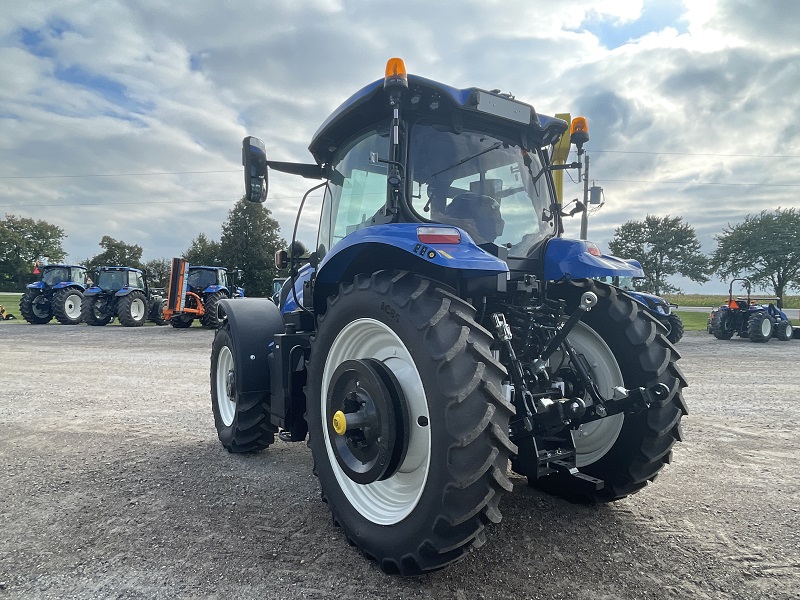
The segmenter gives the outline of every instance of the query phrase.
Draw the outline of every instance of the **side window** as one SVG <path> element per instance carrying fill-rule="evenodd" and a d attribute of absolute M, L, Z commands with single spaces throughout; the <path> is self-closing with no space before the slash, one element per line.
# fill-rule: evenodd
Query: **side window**
<path fill-rule="evenodd" d="M 353 143 L 346 147 L 333 163 L 333 174 L 329 188 L 326 194 L 321 218 L 319 244 L 326 250 L 348 235 L 371 224 L 371 219 L 385 206 L 387 189 L 387 165 L 369 161 L 372 153 L 385 158 L 388 147 L 387 134 L 376 131 L 372 131 L 355 139 Z"/>

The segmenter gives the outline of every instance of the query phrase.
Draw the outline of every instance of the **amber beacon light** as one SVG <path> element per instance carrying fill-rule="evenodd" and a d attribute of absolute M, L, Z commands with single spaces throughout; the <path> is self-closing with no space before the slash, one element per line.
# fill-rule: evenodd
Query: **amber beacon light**
<path fill-rule="evenodd" d="M 400 58 L 392 58 L 387 61 L 385 73 L 384 88 L 388 89 L 396 87 L 408 88 L 407 70 L 404 61 Z"/>

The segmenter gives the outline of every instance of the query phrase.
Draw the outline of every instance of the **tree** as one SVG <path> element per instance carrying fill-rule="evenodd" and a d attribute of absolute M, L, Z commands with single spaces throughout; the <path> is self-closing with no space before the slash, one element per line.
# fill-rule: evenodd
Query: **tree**
<path fill-rule="evenodd" d="M 148 261 L 144 265 L 144 269 L 147 275 L 149 285 L 156 287 L 166 287 L 170 275 L 171 267 L 171 261 L 165 258 L 160 258 Z"/>
<path fill-rule="evenodd" d="M 181 256 L 190 263 L 188 264 L 216 266 L 221 263 L 220 248 L 220 243 L 212 240 L 209 240 L 205 234 L 201 232 L 191 243 L 190 247 Z"/>
<path fill-rule="evenodd" d="M 260 204 L 249 202 L 242 197 L 229 212 L 227 221 L 223 224 L 220 245 L 220 254 L 224 266 L 241 269 L 243 273 L 242 282 L 248 296 L 271 296 L 272 281 L 277 275 L 274 263 L 274 255 L 276 251 L 286 246 L 286 242 L 280 238 L 278 222 L 271 217 L 270 211 Z"/>
<path fill-rule="evenodd" d="M 614 236 L 608 245 L 611 252 L 622 258 L 633 258 L 640 262 L 645 273 L 646 288 L 657 295 L 668 293 L 680 293 L 680 288 L 668 283 L 667 277 L 678 274 L 698 282 L 708 282 L 711 271 L 709 259 L 700 252 L 701 246 L 693 227 L 682 222 L 682 217 L 660 217 L 647 215 L 644 221 L 629 221 L 615 229 Z"/>
<path fill-rule="evenodd" d="M 84 263 L 91 270 L 95 270 L 101 266 L 122 266 L 142 269 L 141 259 L 143 250 L 141 246 L 137 245 L 130 245 L 120 240 L 119 241 L 105 234 L 101 239 L 99 245 L 104 251 L 88 260 L 88 264 Z"/>
<path fill-rule="evenodd" d="M 715 237 L 718 245 L 711 258 L 712 264 L 721 277 L 747 277 L 754 286 L 765 288 L 771 287 L 778 298 L 782 308 L 782 299 L 787 289 L 800 289 L 800 211 L 794 208 L 786 209 L 778 209 L 772 212 L 763 211 L 757 215 L 748 215 L 743 222 L 735 226 L 728 225 L 721 235 Z"/>
<path fill-rule="evenodd" d="M 44 264 L 63 262 L 66 256 L 61 242 L 66 236 L 62 228 L 42 220 L 35 221 L 29 218 L 22 218 L 7 214 L 0 222 L 0 290 L 15 291 L 22 289 L 35 278 L 32 274 L 34 266 L 37 262 Z"/>

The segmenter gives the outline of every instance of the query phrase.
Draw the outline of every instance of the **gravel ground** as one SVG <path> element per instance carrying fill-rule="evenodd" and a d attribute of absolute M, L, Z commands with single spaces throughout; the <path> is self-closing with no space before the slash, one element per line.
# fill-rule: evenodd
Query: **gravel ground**
<path fill-rule="evenodd" d="M 703 333 L 689 332 L 679 345 L 682 367 L 691 385 L 685 392 L 691 415 L 684 419 L 685 442 L 675 447 L 674 460 L 654 485 L 631 497 L 605 506 L 577 506 L 528 488 L 523 478 L 514 478 L 515 490 L 501 501 L 504 520 L 489 530 L 488 543 L 457 564 L 431 575 L 408 579 L 385 575 L 346 543 L 321 500 L 306 444 L 280 442 L 259 455 L 231 456 L 218 444 L 211 414 L 208 375 L 212 331 L 197 329 L 0 325 L 0 600 L 39 598 L 419 598 L 423 599 L 514 598 L 615 599 L 620 598 L 800 598 L 800 481 L 794 470 L 800 461 L 800 341 L 754 344 L 744 340 L 719 341 Z"/>

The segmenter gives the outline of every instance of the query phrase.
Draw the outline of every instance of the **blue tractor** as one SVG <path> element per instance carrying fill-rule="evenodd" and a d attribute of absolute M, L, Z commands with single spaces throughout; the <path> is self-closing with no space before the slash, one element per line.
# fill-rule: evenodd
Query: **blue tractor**
<path fill-rule="evenodd" d="M 778 297 L 751 297 L 751 282 L 745 278 L 735 278 L 730 282 L 728 303 L 711 310 L 706 330 L 719 340 L 729 340 L 735 335 L 749 339 L 753 342 L 766 343 L 773 337 L 781 341 L 790 341 L 796 332 L 786 314 L 776 306 Z M 734 297 L 733 291 L 735 282 L 739 282 L 745 290 L 747 294 Z"/>
<path fill-rule="evenodd" d="M 475 88 L 459 89 L 406 73 L 401 59 L 391 59 L 384 78 L 371 83 L 346 100 L 322 125 L 308 146 L 315 162 L 307 164 L 269 161 L 262 141 L 248 136 L 243 143 L 246 196 L 250 201 L 266 201 L 269 169 L 319 180 L 324 195 L 317 244 L 302 266 L 293 252 L 276 257 L 277 267 L 288 261 L 290 291 L 276 304 L 268 299 L 222 300 L 211 355 L 211 404 L 220 441 L 231 452 L 259 452 L 280 439 L 308 440 L 322 496 L 348 540 L 387 572 L 413 575 L 440 569 L 484 543 L 487 524 L 500 522 L 500 494 L 513 489 L 507 466 L 538 488 L 576 500 L 607 503 L 640 491 L 670 462 L 673 444 L 680 440 L 686 382 L 677 364 L 679 356 L 650 312 L 620 289 L 594 280 L 601 276 L 643 276 L 641 269 L 601 252 L 594 243 L 562 238 L 562 215 L 553 180 L 552 148 L 570 128 L 566 121 L 542 115 L 510 95 Z M 580 153 L 588 137 L 584 119 L 577 118 L 570 138 Z"/>
<path fill-rule="evenodd" d="M 229 281 L 228 271 L 225 267 L 190 265 L 185 259 L 173 258 L 167 299 L 164 310 L 164 316 L 173 328 L 190 328 L 195 318 L 200 320 L 202 327 L 214 328 L 218 326 L 217 307 L 221 299 L 244 298 L 244 289 Z M 236 269 L 232 272 L 237 278 L 241 277 L 241 271 Z"/>
<path fill-rule="evenodd" d="M 84 321 L 91 326 L 105 326 L 116 317 L 121 325 L 128 327 L 138 327 L 144 325 L 148 319 L 160 325 L 166 324 L 163 315 L 163 299 L 150 291 L 143 272 L 136 268 L 117 266 L 103 266 L 98 269 L 98 281 L 84 293 L 84 299 L 82 311 Z"/>
<path fill-rule="evenodd" d="M 684 325 L 679 315 L 673 311 L 679 306 L 675 303 L 671 303 L 662 297 L 641 291 L 636 290 L 634 282 L 635 278 L 627 276 L 613 278 L 613 284 L 618 287 L 624 290 L 632 297 L 648 309 L 651 315 L 657 319 L 666 329 L 666 336 L 668 340 L 674 344 L 678 342 L 682 339 L 684 332 Z"/>
<path fill-rule="evenodd" d="M 31 324 L 47 324 L 54 317 L 62 324 L 81 324 L 81 309 L 83 294 L 87 285 L 87 267 L 77 265 L 55 264 L 45 266 L 40 269 L 41 275 L 39 281 L 27 285 L 19 306 L 22 317 Z"/>

